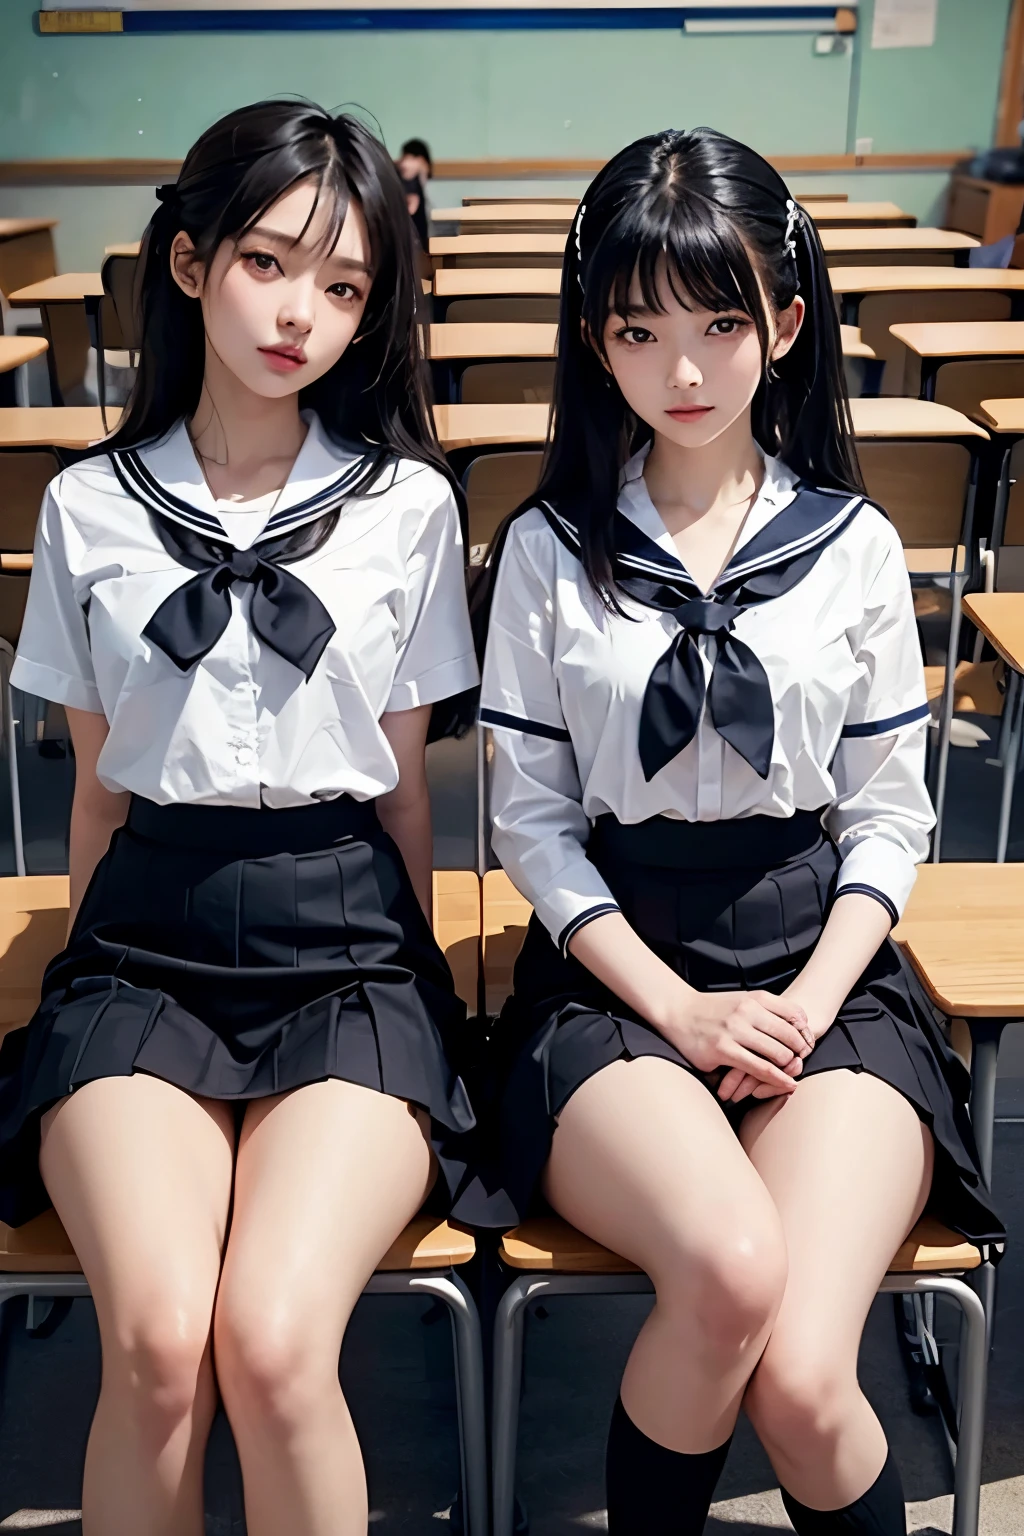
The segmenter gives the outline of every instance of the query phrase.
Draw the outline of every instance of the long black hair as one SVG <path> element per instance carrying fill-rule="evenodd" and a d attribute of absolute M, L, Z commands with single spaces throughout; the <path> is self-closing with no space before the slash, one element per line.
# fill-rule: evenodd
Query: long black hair
<path fill-rule="evenodd" d="M 780 456 L 795 473 L 820 487 L 864 492 L 854 444 L 842 362 L 841 336 L 822 249 L 812 219 L 793 202 L 779 174 L 757 152 L 712 129 L 672 130 L 642 138 L 618 153 L 594 179 L 584 196 L 567 243 L 563 265 L 553 421 L 539 488 L 511 517 L 545 500 L 577 526 L 586 576 L 604 600 L 617 607 L 612 566 L 614 517 L 622 465 L 653 436 L 651 427 L 635 418 L 606 366 L 603 339 L 608 313 L 626 314 L 630 285 L 637 276 L 647 308 L 665 312 L 664 278 L 680 303 L 716 311 L 740 309 L 752 318 L 759 336 L 764 371 L 752 404 L 752 431 L 763 452 Z M 799 291 L 808 308 L 793 348 L 775 365 L 770 365 L 771 329 L 764 298 L 776 314 L 789 306 Z M 504 531 L 500 531 L 474 594 L 476 629 L 483 628 Z"/>
<path fill-rule="evenodd" d="M 333 248 L 351 201 L 358 203 L 366 222 L 371 250 L 372 283 L 357 337 L 328 372 L 299 393 L 299 406 L 314 408 L 328 436 L 337 443 L 366 453 L 366 469 L 349 493 L 364 494 L 387 463 L 403 456 L 436 467 L 455 485 L 437 442 L 415 325 L 417 286 L 411 225 L 400 181 L 386 148 L 364 124 L 347 112 L 334 116 L 306 100 L 271 99 L 235 110 L 206 130 L 187 154 L 176 184 L 158 190 L 159 205 L 145 232 L 136 276 L 135 297 L 141 332 L 140 360 L 134 387 L 117 431 L 96 448 L 99 454 L 156 440 L 198 407 L 205 366 L 205 335 L 201 306 L 181 292 L 171 273 L 171 245 L 179 231 L 187 232 L 207 273 L 223 240 L 236 240 L 255 225 L 270 206 L 301 181 L 315 181 L 318 199 L 329 204 L 330 223 L 324 237 L 324 249 Z"/>

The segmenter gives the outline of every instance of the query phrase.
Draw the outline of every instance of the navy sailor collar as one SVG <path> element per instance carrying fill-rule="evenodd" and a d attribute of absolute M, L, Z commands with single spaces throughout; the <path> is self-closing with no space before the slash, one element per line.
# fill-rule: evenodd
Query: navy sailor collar
<path fill-rule="evenodd" d="M 110 462 L 124 491 L 157 513 L 205 537 L 232 543 L 219 513 L 220 508 L 205 480 L 183 419 L 161 440 L 141 447 L 111 452 Z M 338 507 L 367 468 L 367 455 L 340 448 L 328 439 L 315 413 L 306 410 L 307 434 L 271 516 L 257 534 L 257 540 L 282 536 Z M 232 511 L 230 504 L 222 504 L 224 513 Z"/>
<path fill-rule="evenodd" d="M 791 498 L 736 548 L 709 593 L 703 592 L 674 551 L 664 547 L 671 542 L 670 536 L 656 542 L 620 506 L 613 521 L 616 575 L 637 578 L 642 588 L 649 583 L 665 584 L 684 598 L 722 599 L 735 593 L 760 574 L 788 567 L 821 550 L 839 536 L 867 502 L 859 493 L 812 487 L 792 480 Z M 539 505 L 559 541 L 578 557 L 581 546 L 577 527 L 549 503 Z"/>

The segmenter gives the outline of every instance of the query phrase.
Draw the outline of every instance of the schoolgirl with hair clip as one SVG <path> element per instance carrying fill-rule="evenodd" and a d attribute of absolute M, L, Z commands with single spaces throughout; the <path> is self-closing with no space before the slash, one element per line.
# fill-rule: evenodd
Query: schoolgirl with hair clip
<path fill-rule="evenodd" d="M 836 313 L 816 229 L 761 156 L 719 133 L 703 129 L 648 136 L 619 153 L 588 188 L 566 251 L 553 431 L 538 493 L 508 521 L 492 552 L 479 610 L 491 609 L 480 718 L 493 730 L 493 848 L 535 910 L 498 1029 L 502 1182 L 520 1218 L 540 1191 L 557 1213 L 652 1276 L 657 1298 L 626 1366 L 606 1451 L 611 1536 L 701 1532 L 742 1403 L 770 1455 L 799 1536 L 902 1536 L 906 1523 L 899 1474 L 857 1378 L 857 1352 L 868 1308 L 893 1255 L 925 1207 L 976 1242 L 1003 1236 L 981 1179 L 966 1107 L 968 1077 L 889 937 L 927 850 L 933 817 L 924 779 L 928 709 L 906 564 L 894 528 L 865 497 L 851 434 Z"/>
<path fill-rule="evenodd" d="M 89 1279 L 102 1337 L 102 1383 L 84 1468 L 83 1527 L 88 1536 L 201 1536 L 204 1450 L 219 1391 L 240 1453 L 249 1536 L 356 1536 L 368 1527 L 361 1453 L 337 1377 L 342 1334 L 367 1277 L 433 1188 L 442 1209 L 459 1193 L 473 1115 L 451 1053 L 463 1008 L 431 931 L 431 822 L 423 759 L 432 708 L 473 688 L 478 677 L 466 605 L 459 514 L 424 394 L 414 323 L 416 287 L 409 222 L 400 183 L 385 149 L 357 119 L 300 101 L 266 101 L 231 113 L 199 138 L 147 228 L 141 256 L 141 360 L 135 389 L 115 436 L 50 484 L 42 510 L 14 683 L 67 708 L 77 767 L 70 845 L 71 925 L 67 947 L 48 967 L 38 1013 L 0 1052 L 0 1213 L 21 1223 L 53 1202 Z"/>

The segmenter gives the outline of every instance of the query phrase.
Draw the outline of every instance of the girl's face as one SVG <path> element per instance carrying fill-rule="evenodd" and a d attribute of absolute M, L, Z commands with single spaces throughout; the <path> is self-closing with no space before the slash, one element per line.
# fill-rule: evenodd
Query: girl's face
<path fill-rule="evenodd" d="M 665 313 L 654 312 L 646 307 L 638 278 L 634 274 L 626 315 L 609 313 L 603 338 L 608 366 L 631 410 L 657 433 L 682 447 L 697 448 L 712 442 L 748 412 L 763 373 L 759 340 L 753 319 L 741 310 L 714 311 L 684 307 L 673 294 L 666 274 L 658 286 Z M 771 358 L 776 361 L 790 349 L 799 330 L 805 306 L 798 295 L 788 309 L 771 318 Z"/>
<path fill-rule="evenodd" d="M 370 246 L 362 209 L 352 200 L 333 250 L 325 246 L 332 209 L 324 198 L 312 212 L 317 189 L 314 182 L 304 182 L 291 189 L 267 210 L 253 228 L 235 241 L 225 240 L 218 249 L 208 274 L 196 260 L 190 237 L 181 231 L 172 243 L 172 271 L 181 289 L 202 303 L 207 345 L 242 384 L 263 398 L 292 396 L 330 370 L 353 340 L 364 311 L 372 282 Z"/>

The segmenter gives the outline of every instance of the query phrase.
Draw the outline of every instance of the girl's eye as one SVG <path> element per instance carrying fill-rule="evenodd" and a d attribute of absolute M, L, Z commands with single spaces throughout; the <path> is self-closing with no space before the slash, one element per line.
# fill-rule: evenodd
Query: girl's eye
<path fill-rule="evenodd" d="M 249 252 L 244 254 L 244 259 L 249 262 L 254 270 L 263 273 L 268 273 L 276 269 L 280 270 L 279 264 L 273 255 L 263 252 Z"/>
<path fill-rule="evenodd" d="M 359 297 L 357 289 L 350 283 L 342 282 L 331 285 L 327 291 L 331 294 L 343 299 L 350 299 Z"/>
<path fill-rule="evenodd" d="M 615 333 L 618 339 L 622 339 L 631 344 L 638 345 L 652 341 L 656 339 L 651 332 L 643 328 L 634 326 L 624 328 Z"/>
<path fill-rule="evenodd" d="M 733 335 L 751 323 L 744 318 L 733 316 L 723 316 L 713 322 L 708 329 L 708 334 Z"/>

